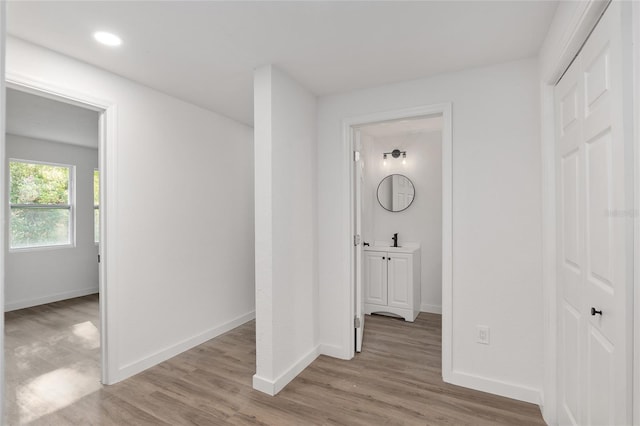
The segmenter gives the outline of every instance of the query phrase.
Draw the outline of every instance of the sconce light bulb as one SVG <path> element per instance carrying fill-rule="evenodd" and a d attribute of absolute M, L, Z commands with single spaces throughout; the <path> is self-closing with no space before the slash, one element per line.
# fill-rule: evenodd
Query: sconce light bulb
<path fill-rule="evenodd" d="M 404 165 L 406 165 L 406 158 L 403 158 L 402 163 Z"/>

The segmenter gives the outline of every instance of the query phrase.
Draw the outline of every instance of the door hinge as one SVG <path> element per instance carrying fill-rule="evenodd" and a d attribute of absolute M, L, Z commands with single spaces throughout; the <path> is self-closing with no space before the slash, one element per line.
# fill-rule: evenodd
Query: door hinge
<path fill-rule="evenodd" d="M 358 246 L 360 244 L 361 240 L 361 238 L 359 234 L 355 234 L 357 235 L 354 235 L 354 246 Z"/>
<path fill-rule="evenodd" d="M 353 156 L 353 160 L 356 162 L 360 160 L 360 152 L 358 151 L 354 151 L 353 154 L 354 154 Z"/>
<path fill-rule="evenodd" d="M 361 321 L 359 317 L 354 317 L 354 327 L 356 328 L 360 328 L 361 326 Z"/>
<path fill-rule="evenodd" d="M 100 263 L 101 259 L 100 255 L 99 253 L 97 257 L 98 259 L 98 263 Z"/>

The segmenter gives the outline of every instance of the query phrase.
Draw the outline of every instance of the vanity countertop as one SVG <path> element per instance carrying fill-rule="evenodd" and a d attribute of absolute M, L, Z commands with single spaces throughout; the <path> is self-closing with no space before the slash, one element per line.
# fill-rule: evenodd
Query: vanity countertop
<path fill-rule="evenodd" d="M 388 246 L 379 244 L 364 247 L 364 251 L 388 252 L 403 253 L 413 253 L 416 251 L 420 250 L 419 244 L 413 243 L 406 243 L 406 245 L 402 245 L 399 247 Z"/>

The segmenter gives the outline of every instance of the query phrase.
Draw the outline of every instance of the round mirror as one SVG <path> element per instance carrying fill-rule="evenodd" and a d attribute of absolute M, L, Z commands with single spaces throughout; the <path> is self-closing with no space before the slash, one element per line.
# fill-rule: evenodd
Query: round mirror
<path fill-rule="evenodd" d="M 397 174 L 393 174 L 383 178 L 378 187 L 377 192 L 377 197 L 380 204 L 384 209 L 393 212 L 399 212 L 408 208 L 414 200 L 415 192 L 414 186 L 410 179 L 403 175 Z"/>

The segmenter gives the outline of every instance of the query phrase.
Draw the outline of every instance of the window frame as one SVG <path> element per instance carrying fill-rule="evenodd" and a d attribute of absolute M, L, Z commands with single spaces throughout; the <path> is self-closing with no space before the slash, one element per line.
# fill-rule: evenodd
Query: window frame
<path fill-rule="evenodd" d="M 75 248 L 76 246 L 76 187 L 75 181 L 76 175 L 76 165 L 44 161 L 15 158 L 8 158 L 7 167 L 8 176 L 7 181 L 8 212 L 7 223 L 7 240 L 8 250 L 10 253 Z M 10 167 L 11 163 L 19 163 L 41 165 L 66 168 L 69 170 L 68 177 L 69 182 L 68 191 L 68 204 L 62 205 L 28 204 L 11 204 L 11 171 Z M 69 210 L 69 242 L 62 244 L 53 244 L 23 247 L 12 247 L 11 221 L 12 219 L 11 211 L 13 207 L 25 209 L 60 209 Z"/>

